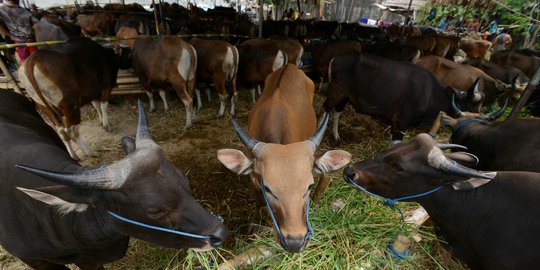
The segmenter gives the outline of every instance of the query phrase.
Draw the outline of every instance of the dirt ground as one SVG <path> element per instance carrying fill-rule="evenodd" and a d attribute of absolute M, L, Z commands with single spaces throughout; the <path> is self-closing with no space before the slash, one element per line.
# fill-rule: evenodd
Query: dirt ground
<path fill-rule="evenodd" d="M 228 112 L 223 118 L 216 117 L 219 106 L 217 95 L 213 92 L 211 103 L 203 98 L 203 107 L 197 114 L 198 120 L 189 131 L 182 131 L 185 121 L 185 108 L 173 94 L 168 93 L 171 110 L 164 112 L 161 100 L 155 99 L 157 111 L 148 114 L 151 133 L 154 139 L 164 150 L 169 160 L 178 167 L 184 170 L 190 181 L 194 197 L 206 208 L 219 215 L 223 216 L 230 231 L 230 235 L 224 246 L 225 249 L 233 249 L 236 238 L 246 238 L 248 225 L 255 210 L 255 203 L 247 177 L 240 177 L 227 170 L 216 158 L 216 150 L 223 148 L 244 149 L 233 130 Z M 134 136 L 136 128 L 137 114 L 136 104 L 139 97 L 143 100 L 146 108 L 148 108 L 148 100 L 146 95 L 130 95 L 128 96 L 114 96 L 109 107 L 109 116 L 112 132 L 107 132 L 101 127 L 94 109 L 90 106 L 83 108 L 83 120 L 80 132 L 84 140 L 99 156 L 85 158 L 80 162 L 84 165 L 93 166 L 114 161 L 122 158 L 123 154 L 119 141 L 124 136 Z M 340 134 L 343 140 L 338 146 L 331 138 L 331 127 L 327 130 L 325 138 L 319 148 L 320 151 L 339 148 L 352 152 L 354 162 L 373 155 L 387 146 L 389 136 L 388 127 L 365 116 L 358 115 L 351 110 L 346 110 L 340 121 Z M 241 125 L 245 127 L 249 110 L 251 106 L 250 97 L 248 91 L 241 91 L 236 114 Z M 0 269 L 25 269 L 24 265 L 0 249 Z M 314 108 L 320 108 L 323 98 L 317 94 Z M 321 109 L 317 109 L 318 115 Z"/>

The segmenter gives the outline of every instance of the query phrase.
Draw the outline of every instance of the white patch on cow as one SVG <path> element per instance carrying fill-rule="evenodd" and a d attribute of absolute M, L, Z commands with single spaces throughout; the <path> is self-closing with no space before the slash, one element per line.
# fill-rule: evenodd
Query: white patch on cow
<path fill-rule="evenodd" d="M 188 50 L 187 48 L 182 48 L 180 58 L 177 65 L 177 69 L 181 77 L 186 81 L 192 78 L 191 73 L 192 66 L 191 55 Z"/>
<path fill-rule="evenodd" d="M 195 93 L 197 101 L 197 110 L 200 110 L 202 108 L 202 104 L 200 91 L 197 87 L 195 90 Z"/>
<path fill-rule="evenodd" d="M 45 100 L 41 98 L 37 91 L 30 82 L 30 81 L 26 74 L 25 65 L 18 70 L 19 79 L 26 90 L 26 91 L 33 101 L 34 100 L 37 104 L 44 106 L 48 103 L 56 107 L 57 107 L 60 102 L 62 98 L 61 90 L 51 81 L 46 77 L 36 64 L 33 68 L 34 75 L 37 85 Z"/>
<path fill-rule="evenodd" d="M 107 109 L 108 107 L 108 101 L 103 101 L 100 103 L 100 107 L 102 116 L 102 124 L 105 130 L 109 132 L 111 131 L 111 128 L 109 124 L 108 117 Z"/>
<path fill-rule="evenodd" d="M 210 88 L 207 87 L 205 90 L 207 97 L 208 102 L 212 101 L 211 100 L 211 92 Z"/>
<path fill-rule="evenodd" d="M 164 110 L 167 111 L 169 110 L 169 108 L 166 97 L 166 92 L 162 89 L 160 89 L 159 92 L 159 94 L 161 98 L 164 105 Z"/>
<path fill-rule="evenodd" d="M 233 115 L 235 114 L 235 107 L 238 101 L 238 93 L 234 93 L 233 97 L 231 99 L 231 105 L 230 114 Z"/>
<path fill-rule="evenodd" d="M 342 112 L 340 112 L 334 111 L 333 116 L 333 131 L 334 139 L 337 141 L 341 140 L 338 132 L 339 118 Z"/>
<path fill-rule="evenodd" d="M 328 78 L 328 82 L 329 84 L 332 80 L 331 74 L 332 70 L 332 64 L 334 60 L 334 59 L 333 57 L 330 61 L 328 68 L 328 72 L 327 76 Z M 319 90 L 321 89 L 323 80 L 324 79 L 324 75 L 322 76 L 321 77 L 321 84 Z"/>
<path fill-rule="evenodd" d="M 63 200 L 57 197 L 40 191 L 18 187 L 16 188 L 28 195 L 34 199 L 45 203 L 49 205 L 57 207 L 57 210 L 62 216 L 71 212 L 82 212 L 88 209 L 88 204 L 81 204 L 71 203 Z"/>
<path fill-rule="evenodd" d="M 279 50 L 274 60 L 272 68 L 272 71 L 276 71 L 278 69 L 282 67 L 286 64 L 287 60 L 286 59 L 286 55 L 283 51 Z"/>
<path fill-rule="evenodd" d="M 153 93 L 151 92 L 146 92 L 147 95 L 149 99 L 149 111 L 152 112 L 155 110 L 155 106 L 153 98 Z"/>
<path fill-rule="evenodd" d="M 103 122 L 103 116 L 101 111 L 100 104 L 99 100 L 95 100 L 91 101 L 91 103 L 94 108 L 98 114 L 100 121 L 101 122 Z"/>
<path fill-rule="evenodd" d="M 222 68 L 224 72 L 226 75 L 227 80 L 231 80 L 235 73 L 235 56 L 232 48 L 227 46 L 227 50 L 225 58 L 223 62 L 223 64 Z"/>
<path fill-rule="evenodd" d="M 224 115 L 225 108 L 227 99 L 227 95 L 219 95 L 220 101 L 220 108 L 218 113 L 218 117 L 219 115 L 220 117 Z"/>
<path fill-rule="evenodd" d="M 415 57 L 413 57 L 412 62 L 413 63 L 415 63 L 421 56 L 421 51 L 417 49 L 417 53 Z"/>
<path fill-rule="evenodd" d="M 256 92 L 255 88 L 251 88 L 253 89 L 250 89 L 250 91 L 252 99 L 252 103 L 255 104 L 256 102 Z"/>
<path fill-rule="evenodd" d="M 186 113 L 186 124 L 184 128 L 184 130 L 186 130 L 192 126 L 192 124 L 196 119 L 195 112 L 193 108 L 193 101 L 192 99 L 188 100 L 181 99 L 185 107 Z"/>
<path fill-rule="evenodd" d="M 203 247 L 197 248 L 191 248 L 193 251 L 198 252 L 205 252 L 215 249 L 208 243 L 206 243 Z"/>

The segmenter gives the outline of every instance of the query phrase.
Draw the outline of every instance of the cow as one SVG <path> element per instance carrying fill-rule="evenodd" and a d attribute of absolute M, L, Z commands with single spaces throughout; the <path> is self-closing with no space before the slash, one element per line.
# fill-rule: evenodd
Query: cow
<path fill-rule="evenodd" d="M 372 55 L 361 53 L 350 53 L 336 56 L 330 65 L 329 76 L 329 85 L 323 107 L 325 113 L 329 113 L 334 109 L 333 128 L 334 139 L 339 140 L 338 125 L 339 116 L 347 103 L 351 104 L 357 112 L 363 113 L 380 119 L 391 124 L 391 140 L 400 141 L 403 136 L 402 131 L 410 127 L 426 124 L 431 124 L 440 111 L 453 112 L 451 101 L 456 91 L 443 85 L 430 71 L 408 62 L 399 62 Z M 475 98 L 473 89 L 474 83 L 466 94 L 462 96 L 461 91 L 457 91 L 461 108 L 469 111 L 478 112 L 480 108 L 473 103 Z"/>
<path fill-rule="evenodd" d="M 63 40 L 67 40 L 71 37 L 81 36 L 81 31 L 80 27 L 67 21 L 52 17 L 44 16 L 36 23 L 33 26 L 35 37 L 36 42 L 51 41 Z"/>
<path fill-rule="evenodd" d="M 507 120 L 502 122 L 492 122 L 496 117 L 488 118 L 480 116 L 469 116 L 466 114 L 459 118 L 455 119 L 443 113 L 441 119 L 441 126 L 445 127 L 448 126 L 452 128 L 451 142 L 457 144 L 467 147 L 469 152 L 475 155 L 479 158 L 479 162 L 475 168 L 482 170 L 502 170 L 531 171 L 540 172 L 540 155 L 536 154 L 537 150 L 540 146 L 540 138 L 538 138 L 536 131 L 540 131 L 540 120 L 535 118 Z M 493 114 L 496 116 L 505 111 L 499 113 Z"/>
<path fill-rule="evenodd" d="M 197 62 L 197 55 L 195 49 L 188 43 L 178 37 L 170 36 L 164 36 L 157 38 L 146 36 L 139 36 L 134 43 L 131 55 L 131 64 L 133 68 L 144 88 L 150 100 L 150 112 L 155 110 L 151 85 L 154 85 L 162 87 L 172 85 L 185 107 L 186 113 L 186 123 L 183 130 L 186 130 L 192 126 L 192 122 L 196 119 L 195 111 L 193 107 L 193 96 L 195 85 Z M 166 99 L 166 93 L 162 88 L 159 93 L 164 105 L 165 112 L 169 109 Z"/>
<path fill-rule="evenodd" d="M 0 244 L 5 250 L 31 267 L 37 269 L 68 269 L 64 264 L 74 264 L 83 269 L 104 269 L 102 265 L 120 259 L 125 255 L 130 236 L 169 248 L 194 248 L 204 250 L 219 246 L 227 235 L 227 229 L 220 219 L 206 211 L 191 195 L 188 180 L 184 173 L 166 159 L 164 151 L 153 141 L 148 129 L 147 118 L 139 105 L 139 122 L 136 139 L 126 137 L 122 140 L 128 153 L 123 159 L 97 167 L 83 167 L 72 159 L 56 133 L 41 118 L 30 101 L 21 95 L 10 91 L 0 91 L 0 143 L 2 150 L 0 157 L 0 169 L 2 176 L 0 183 L 0 216 Z M 158 227 L 154 229 L 133 225 L 134 221 Z M 182 236 L 184 232 L 195 234 L 198 238 Z"/>
<path fill-rule="evenodd" d="M 71 146 L 70 141 L 74 142 L 79 146 L 86 156 L 94 155 L 79 136 L 79 125 L 81 121 L 80 110 L 82 106 L 91 102 L 98 114 L 103 126 L 107 131 L 111 130 L 108 120 L 107 107 L 112 88 L 116 85 L 117 74 L 118 68 L 126 66 L 127 58 L 115 55 L 111 49 L 106 49 L 88 38 L 80 37 L 70 38 L 66 43 L 53 47 L 40 49 L 31 55 L 19 69 L 18 74 L 20 80 L 31 99 L 35 101 L 36 105 L 57 130 L 65 144 L 71 156 L 76 159 L 77 155 Z"/>
<path fill-rule="evenodd" d="M 235 113 L 235 108 L 238 98 L 236 87 L 236 78 L 238 70 L 239 60 L 239 54 L 237 48 L 227 42 L 218 40 L 210 40 L 192 39 L 190 42 L 195 49 L 197 54 L 197 66 L 196 77 L 198 83 L 203 82 L 207 84 L 213 83 L 219 95 L 221 104 L 219 109 L 218 116 L 223 116 L 225 109 L 225 103 L 230 94 L 231 100 L 231 115 Z M 202 106 L 199 90 L 196 89 L 199 110 Z"/>
<path fill-rule="evenodd" d="M 279 49 L 286 53 L 288 61 L 287 62 L 295 65 L 298 67 L 302 66 L 301 65 L 301 61 L 304 51 L 304 49 L 302 45 L 297 41 L 293 39 L 281 39 L 273 38 L 275 39 L 270 39 L 269 41 L 277 45 Z"/>
<path fill-rule="evenodd" d="M 249 174 L 254 187 L 263 193 L 263 198 L 267 198 L 267 204 L 270 213 L 274 218 L 274 239 L 288 252 L 300 252 L 306 247 L 312 232 L 307 218 L 310 191 L 314 181 L 312 171 L 323 173 L 334 171 L 346 165 L 351 160 L 351 155 L 343 150 L 330 150 L 320 156 L 314 154 L 325 132 L 327 121 L 316 131 L 316 116 L 313 106 L 314 84 L 302 71 L 292 64 L 288 64 L 269 75 L 266 80 L 264 91 L 249 113 L 247 133 L 233 118 L 234 129 L 247 149 L 247 153 L 233 149 L 220 149 L 217 153 L 218 160 L 230 170 L 238 174 Z"/>
<path fill-rule="evenodd" d="M 531 206 L 540 204 L 540 174 L 534 172 L 514 171 L 510 172 L 500 171 L 477 171 L 461 164 L 475 164 L 476 158 L 472 155 L 464 152 L 444 153 L 429 134 L 422 133 L 409 142 L 396 145 L 374 158 L 362 161 L 344 169 L 344 179 L 356 187 L 392 200 L 415 201 L 425 208 L 438 228 L 437 233 L 444 241 L 452 254 L 473 269 L 536 269 L 539 262 L 540 238 L 537 231 L 540 226 L 540 217 L 536 214 L 531 214 Z M 417 198 L 406 199 L 409 195 Z M 422 196 L 427 190 L 432 192 Z"/>
<path fill-rule="evenodd" d="M 510 66 L 516 68 L 520 70 L 530 79 L 533 75 L 536 70 L 540 67 L 540 59 L 533 56 L 529 56 L 518 53 L 511 51 L 506 50 L 504 51 L 499 51 L 492 54 L 490 61 L 496 64 L 503 66 Z"/>
<path fill-rule="evenodd" d="M 462 65 L 441 57 L 433 55 L 425 56 L 415 61 L 415 64 L 420 66 L 430 71 L 444 84 L 453 88 L 460 89 L 464 89 L 477 81 L 479 82 L 474 89 L 474 104 L 479 107 L 492 105 L 500 95 L 504 94 L 505 92 L 514 90 L 512 85 L 508 85 L 494 79 L 478 68 L 467 65 Z"/>
<path fill-rule="evenodd" d="M 276 45 L 277 44 L 252 39 L 242 43 L 237 47 L 239 52 L 239 64 L 237 78 L 237 83 L 240 87 L 251 88 L 252 102 L 255 103 L 255 87 L 264 83 L 266 77 L 271 73 L 285 65 L 288 61 L 287 54 Z"/>
<path fill-rule="evenodd" d="M 461 40 L 460 45 L 460 49 L 462 49 L 467 54 L 468 58 L 473 59 L 483 59 L 491 47 L 492 43 L 486 40 Z"/>
<path fill-rule="evenodd" d="M 77 22 L 81 29 L 82 34 L 85 36 L 96 36 L 100 35 L 102 36 L 108 34 L 109 28 L 112 23 L 114 19 L 114 15 L 111 13 L 107 13 L 97 12 L 90 14 L 81 14 L 77 16 Z"/>
<path fill-rule="evenodd" d="M 309 50 L 311 53 L 313 59 L 313 63 L 315 70 L 319 72 L 320 80 L 319 87 L 318 89 L 320 90 L 325 77 L 328 76 L 328 70 L 330 62 L 333 58 L 339 55 L 354 52 L 358 52 L 358 53 L 362 51 L 362 44 L 356 41 L 340 42 L 327 42 L 323 43 L 313 40 L 310 44 Z"/>
<path fill-rule="evenodd" d="M 469 59 L 465 61 L 464 60 L 463 64 L 469 65 L 480 69 L 493 78 L 507 84 L 516 85 L 522 85 L 528 82 L 529 80 L 523 72 L 516 68 L 509 66 L 502 66 L 486 60 L 482 59 Z"/>
<path fill-rule="evenodd" d="M 404 61 L 413 62 L 417 60 L 421 55 L 421 51 L 417 48 L 413 46 L 398 44 L 400 43 L 384 43 L 380 44 L 378 43 L 368 45 L 363 46 L 363 52 L 373 54 L 389 59 L 396 61 Z"/>

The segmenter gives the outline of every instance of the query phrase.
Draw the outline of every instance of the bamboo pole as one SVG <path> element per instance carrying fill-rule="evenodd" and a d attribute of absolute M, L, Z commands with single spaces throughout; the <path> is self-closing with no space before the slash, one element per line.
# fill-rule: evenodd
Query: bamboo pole
<path fill-rule="evenodd" d="M 16 93 L 22 94 L 22 92 L 15 79 L 7 67 L 1 57 L 0 60 L 0 68 L 5 75 L 8 80 L 8 83 L 11 82 Z"/>
<path fill-rule="evenodd" d="M 154 13 L 155 27 L 157 35 L 160 35 L 160 32 L 158 20 L 157 11 L 156 7 L 155 2 L 156 1 L 152 0 L 153 12 Z"/>

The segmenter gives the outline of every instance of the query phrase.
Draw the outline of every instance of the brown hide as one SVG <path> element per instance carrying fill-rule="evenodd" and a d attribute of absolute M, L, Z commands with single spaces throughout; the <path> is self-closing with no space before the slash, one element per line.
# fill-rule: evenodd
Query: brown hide
<path fill-rule="evenodd" d="M 485 57 L 485 55 L 490 48 L 491 46 L 491 42 L 484 40 L 462 40 L 460 44 L 460 48 L 466 53 L 469 58 L 477 59 L 481 59 Z"/>
<path fill-rule="evenodd" d="M 480 78 L 479 90 L 484 96 L 483 106 L 488 105 L 493 103 L 499 91 L 496 86 L 496 82 L 493 78 L 486 74 L 481 70 L 472 66 L 459 64 L 444 58 L 432 55 L 428 56 L 424 56 L 414 63 L 430 71 L 444 84 L 455 89 L 466 91 L 474 82 L 478 78 Z"/>
<path fill-rule="evenodd" d="M 116 35 L 116 37 L 123 38 L 134 38 L 140 35 L 137 29 L 125 26 L 121 26 L 123 27 L 120 27 Z M 127 40 L 123 40 L 115 41 L 116 44 L 122 44 L 127 46 L 131 49 L 135 48 L 134 47 L 135 39 L 125 39 Z"/>
<path fill-rule="evenodd" d="M 516 68 L 520 70 L 530 79 L 533 75 L 536 70 L 540 67 L 540 59 L 536 57 L 532 56 L 528 56 L 517 53 L 510 51 L 499 51 L 492 55 L 490 60 L 494 63 L 504 66 L 510 66 Z"/>
<path fill-rule="evenodd" d="M 107 35 L 107 30 L 109 26 L 112 22 L 114 18 L 113 14 L 109 13 L 94 13 L 92 14 L 82 14 L 77 17 L 77 20 L 83 34 L 83 35 L 88 36 Z"/>

